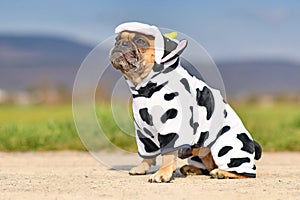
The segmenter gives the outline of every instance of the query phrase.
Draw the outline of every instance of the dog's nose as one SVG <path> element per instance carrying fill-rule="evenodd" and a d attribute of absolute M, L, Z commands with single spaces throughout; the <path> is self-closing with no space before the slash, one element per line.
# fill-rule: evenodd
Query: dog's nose
<path fill-rule="evenodd" d="M 131 44 L 127 41 L 121 41 L 121 46 L 126 47 L 127 47 Z"/>
<path fill-rule="evenodd" d="M 120 47 L 128 47 L 126 48 L 131 47 L 131 45 L 129 41 L 121 40 L 117 42 L 117 46 Z"/>

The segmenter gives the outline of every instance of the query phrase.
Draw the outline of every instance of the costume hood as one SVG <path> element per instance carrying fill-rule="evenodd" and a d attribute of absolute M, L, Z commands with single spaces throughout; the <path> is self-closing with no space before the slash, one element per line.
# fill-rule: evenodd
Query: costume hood
<path fill-rule="evenodd" d="M 128 22 L 120 25 L 116 27 L 115 32 L 116 33 L 118 34 L 124 31 L 129 31 L 136 32 L 152 36 L 155 38 L 154 44 L 155 50 L 155 62 L 158 64 L 163 64 L 171 60 L 180 55 L 187 45 L 187 40 L 183 40 L 179 41 L 172 39 L 173 38 L 163 36 L 158 27 L 138 22 Z"/>

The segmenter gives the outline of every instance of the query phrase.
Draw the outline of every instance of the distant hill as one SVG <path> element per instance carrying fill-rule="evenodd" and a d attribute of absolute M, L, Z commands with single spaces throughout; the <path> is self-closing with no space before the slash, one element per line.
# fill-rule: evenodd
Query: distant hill
<path fill-rule="evenodd" d="M 50 84 L 55 84 L 64 85 L 70 87 L 73 83 L 75 75 L 81 63 L 86 56 L 92 49 L 90 46 L 66 39 L 57 37 L 31 36 L 18 36 L 0 35 L 0 88 L 8 90 L 21 90 L 30 87 L 38 82 L 46 81 Z"/>
<path fill-rule="evenodd" d="M 245 60 L 241 61 L 221 61 L 216 63 L 222 75 L 228 96 L 236 96 L 247 95 L 245 96 L 254 95 L 258 95 L 262 94 L 267 95 L 271 95 L 281 93 L 296 93 L 300 94 L 300 64 L 284 60 Z"/>
<path fill-rule="evenodd" d="M 58 68 L 63 66 L 67 66 L 77 68 L 78 65 L 91 49 L 91 47 L 86 45 L 82 44 L 69 40 L 61 38 L 50 37 L 34 36 L 5 36 L 1 35 L 0 38 L 0 67 L 54 67 Z"/>
<path fill-rule="evenodd" d="M 82 61 L 94 47 L 66 39 L 57 37 L 35 36 L 20 36 L 0 35 L 0 89 L 9 90 L 23 90 L 44 82 L 54 86 L 61 85 L 71 90 L 76 73 L 79 68 Z M 242 95 L 257 94 L 269 94 L 287 92 L 296 92 L 300 93 L 300 64 L 282 60 L 245 60 L 239 61 L 232 60 L 228 61 L 217 61 L 216 63 L 223 77 L 227 93 L 230 97 Z M 107 72 L 110 76 L 114 76 L 120 75 L 112 69 Z M 99 55 L 99 57 L 106 55 Z"/>

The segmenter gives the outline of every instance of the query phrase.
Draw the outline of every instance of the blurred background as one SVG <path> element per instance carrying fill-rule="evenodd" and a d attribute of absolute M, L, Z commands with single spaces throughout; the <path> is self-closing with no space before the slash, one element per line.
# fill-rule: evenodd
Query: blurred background
<path fill-rule="evenodd" d="M 98 44 L 114 33 L 114 29 L 118 24 L 128 21 L 138 21 L 176 30 L 190 36 L 203 45 L 216 63 L 223 77 L 228 99 L 240 115 L 249 129 L 266 150 L 300 150 L 300 115 L 299 111 L 300 93 L 300 25 L 299 1 L 233 1 L 160 1 L 156 0 L 143 2 L 135 0 L 121 1 L 46 0 L 42 1 L 34 0 L 21 1 L 13 0 L 1 0 L 0 5 L 0 150 L 8 151 L 13 150 L 23 151 L 30 150 L 84 150 L 75 130 L 72 118 L 71 99 L 73 82 L 81 63 L 90 51 Z M 132 149 L 136 148 L 132 138 L 125 138 L 122 143 L 118 140 L 120 131 L 113 123 L 107 107 L 102 101 L 98 114 L 107 120 L 109 136 L 114 142 Z M 106 83 L 100 83 L 98 94 L 102 100 L 109 99 Z"/>

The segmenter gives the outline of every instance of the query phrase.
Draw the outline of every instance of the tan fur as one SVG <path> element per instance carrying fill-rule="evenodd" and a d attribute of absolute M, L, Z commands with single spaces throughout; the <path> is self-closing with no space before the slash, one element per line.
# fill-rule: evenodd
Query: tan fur
<path fill-rule="evenodd" d="M 198 168 L 194 166 L 190 165 L 185 165 L 180 168 L 180 172 L 184 175 L 201 175 L 203 174 L 201 170 Z"/>
<path fill-rule="evenodd" d="M 249 178 L 251 177 L 244 176 L 236 173 L 230 172 L 223 170 L 217 168 L 217 169 L 212 170 L 210 173 L 210 174 L 212 178 L 221 179 L 240 179 Z"/>
<path fill-rule="evenodd" d="M 151 165 L 155 165 L 156 163 L 156 158 L 152 158 L 154 159 L 143 159 L 143 161 L 137 166 L 132 168 L 129 172 L 130 175 L 145 175 L 148 169 L 149 170 L 151 166 Z"/>
<path fill-rule="evenodd" d="M 210 149 L 206 147 L 201 147 L 199 148 L 195 148 L 192 153 L 195 156 L 199 156 L 199 159 L 200 157 L 202 161 L 204 166 L 205 166 L 208 171 L 210 171 L 215 168 L 217 167 L 213 159 Z"/>
<path fill-rule="evenodd" d="M 149 181 L 150 182 L 154 182 L 158 183 L 165 182 L 170 182 L 172 178 L 173 174 L 173 173 L 176 169 L 176 165 L 177 153 L 178 155 L 177 151 L 173 151 L 175 152 L 172 152 L 162 155 L 162 165 L 160 169 L 154 174 L 150 176 Z"/>
<path fill-rule="evenodd" d="M 146 35 L 139 33 L 125 31 L 119 34 L 120 40 L 125 41 L 129 41 L 137 50 L 140 57 L 140 63 L 141 67 L 142 68 L 137 71 L 131 72 L 126 72 L 121 70 L 122 74 L 133 83 L 136 85 L 140 83 L 150 72 L 152 69 L 154 65 L 155 59 L 154 38 L 154 37 Z M 150 46 L 146 48 L 139 48 L 134 44 L 133 39 L 136 35 L 137 34 L 145 40 L 150 44 Z"/>

